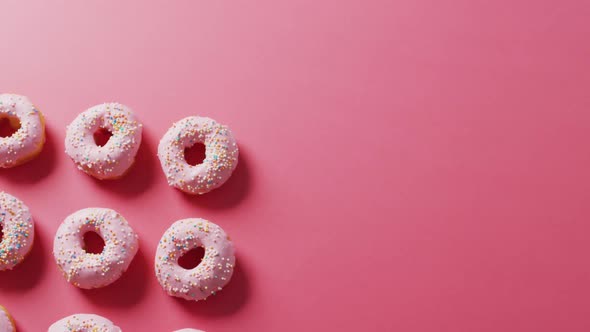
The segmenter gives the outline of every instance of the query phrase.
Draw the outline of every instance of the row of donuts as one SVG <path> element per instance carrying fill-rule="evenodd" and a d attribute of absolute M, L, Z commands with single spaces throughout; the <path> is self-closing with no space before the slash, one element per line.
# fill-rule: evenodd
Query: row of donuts
<path fill-rule="evenodd" d="M 115 282 L 127 269 L 138 251 L 138 236 L 123 216 L 114 210 L 105 208 L 86 208 L 69 215 L 59 226 L 54 239 L 53 254 L 59 268 L 67 281 L 74 286 L 85 289 L 100 288 Z M 158 281 L 168 295 L 194 301 L 203 300 L 220 291 L 230 281 L 235 265 L 235 256 L 233 243 L 221 227 L 204 219 L 190 218 L 174 222 L 164 233 L 157 247 L 155 261 L 155 273 Z M 11 270 L 25 259 L 32 249 L 35 236 L 34 222 L 29 209 L 21 200 L 5 192 L 0 192 L 0 225 L 2 229 L 2 237 L 0 243 L 0 271 Z M 199 247 L 204 248 L 204 256 L 197 266 L 188 270 L 180 266 L 178 260 L 190 251 Z M 89 231 L 98 234 L 105 243 L 101 253 L 91 253 L 86 251 L 84 237 Z"/>
<path fill-rule="evenodd" d="M 238 162 L 239 151 L 235 140 L 229 128 L 207 117 L 191 116 L 175 122 L 162 137 L 158 147 L 158 156 L 169 185 L 190 194 L 203 194 L 219 187 L 229 179 Z M 80 170 L 98 179 L 115 179 L 123 177 L 134 163 L 142 138 L 142 125 L 128 106 L 116 103 L 105 103 L 92 107 L 81 113 L 66 127 L 65 152 L 70 157 Z M 20 165 L 36 157 L 42 150 L 45 140 L 45 116 L 29 101 L 28 97 L 12 94 L 0 94 L 0 119 L 8 119 L 8 123 L 13 131 L 9 136 L 0 138 L 0 168 L 10 168 Z M 185 158 L 185 150 L 198 143 L 205 145 L 205 159 L 199 165 L 190 165 Z M 110 135 L 104 145 L 97 144 L 94 135 L 103 131 Z"/>
<path fill-rule="evenodd" d="M 138 236 L 124 217 L 114 210 L 106 208 L 86 208 L 70 214 L 59 226 L 54 239 L 53 254 L 57 264 L 67 281 L 76 287 L 87 289 L 104 287 L 116 281 L 125 272 L 138 251 Z M 204 219 L 196 218 L 177 220 L 166 230 L 158 244 L 155 260 L 155 273 L 160 284 L 169 295 L 195 301 L 202 300 L 220 291 L 229 281 L 233 273 L 235 259 L 233 243 L 221 227 Z M 20 199 L 0 191 L 0 224 L 3 230 L 3 236 L 0 242 L 0 271 L 10 270 L 23 261 L 31 250 L 35 236 L 33 219 L 28 208 Z M 185 269 L 178 264 L 178 259 L 190 251 L 201 246 L 205 251 L 202 261 L 193 269 Z M 105 243 L 101 253 L 90 253 L 85 250 L 84 235 L 90 232 L 98 234 Z"/>
<path fill-rule="evenodd" d="M 121 332 L 123 331 L 111 321 L 109 319 L 93 314 L 75 314 L 59 320 L 54 323 L 49 327 L 48 332 L 70 332 L 74 331 Z M 5 308 L 0 305 L 0 332 L 16 332 L 15 324 L 13 319 Z M 173 331 L 176 332 L 203 332 L 205 331 L 189 328 Z"/>

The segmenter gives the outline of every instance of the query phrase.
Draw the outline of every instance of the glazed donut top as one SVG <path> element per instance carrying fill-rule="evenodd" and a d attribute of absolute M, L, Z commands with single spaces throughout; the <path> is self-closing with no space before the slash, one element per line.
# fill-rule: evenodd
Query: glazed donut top
<path fill-rule="evenodd" d="M 13 94 L 0 94 L 0 118 L 17 118 L 20 123 L 20 128 L 9 137 L 0 138 L 0 167 L 5 168 L 15 166 L 20 163 L 23 159 L 26 159 L 40 149 L 44 142 L 44 121 L 41 114 L 29 100 L 27 97 Z"/>
<path fill-rule="evenodd" d="M 117 280 L 128 267 L 138 250 L 138 237 L 125 219 L 114 210 L 105 208 L 87 208 L 78 211 L 67 217 L 58 229 L 55 236 L 53 252 L 57 263 L 68 281 L 78 287 L 87 289 L 105 286 Z M 103 239 L 105 244 L 102 253 L 98 254 L 87 253 L 83 247 L 83 234 L 92 231 L 98 233 Z"/>
<path fill-rule="evenodd" d="M 121 332 L 121 329 L 113 324 L 110 320 L 95 314 L 76 314 L 64 318 L 56 322 L 50 326 L 48 332 Z"/>
<path fill-rule="evenodd" d="M 158 149 L 158 155 L 169 184 L 186 192 L 194 194 L 202 194 L 219 187 L 230 177 L 238 162 L 238 148 L 235 140 L 229 128 L 218 123 L 214 120 L 206 117 L 191 116 L 174 123 L 161 140 Z M 184 157 L 184 150 L 197 143 L 204 143 L 206 150 L 206 156 L 202 163 L 194 166 L 188 164 Z"/>
<path fill-rule="evenodd" d="M 0 245 L 0 271 L 11 269 L 16 265 L 22 261 L 31 248 L 34 238 L 34 223 L 30 212 L 27 206 L 21 201 L 15 197 L 4 192 L 0 192 L 0 224 L 3 230 L 3 236 Z"/>
<path fill-rule="evenodd" d="M 100 179 L 114 178 L 122 176 L 133 163 L 142 139 L 142 125 L 131 110 L 124 105 L 116 103 L 106 103 L 92 107 L 78 115 L 67 128 L 66 137 L 66 152 L 78 166 L 81 170 Z M 98 146 L 94 140 L 94 133 L 101 129 L 107 129 L 112 135 L 104 146 Z"/>
<path fill-rule="evenodd" d="M 232 275 L 235 262 L 233 243 L 220 226 L 203 219 L 197 218 L 178 220 L 165 232 L 159 243 L 156 253 L 156 275 L 163 288 L 170 295 L 196 301 L 204 299 L 210 295 L 214 295 L 228 283 Z M 194 268 L 189 270 L 185 269 L 178 264 L 178 259 L 191 250 L 198 247 L 202 247 L 206 250 L 201 263 Z"/>

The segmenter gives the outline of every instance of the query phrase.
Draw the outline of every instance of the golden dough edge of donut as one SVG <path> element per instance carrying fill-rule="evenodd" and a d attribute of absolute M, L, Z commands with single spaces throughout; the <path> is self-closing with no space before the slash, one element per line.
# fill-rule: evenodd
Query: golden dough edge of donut
<path fill-rule="evenodd" d="M 11 315 L 6 308 L 1 305 L 0 306 L 0 310 L 4 311 L 10 322 L 12 326 L 13 331 L 16 331 L 16 323 Z"/>

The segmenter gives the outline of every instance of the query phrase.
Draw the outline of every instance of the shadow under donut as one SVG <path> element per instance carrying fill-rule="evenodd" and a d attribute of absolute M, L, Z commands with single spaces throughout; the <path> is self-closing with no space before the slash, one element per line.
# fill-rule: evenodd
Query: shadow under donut
<path fill-rule="evenodd" d="M 203 195 L 193 195 L 187 194 L 176 189 L 185 201 L 200 208 L 211 209 L 226 209 L 237 205 L 246 197 L 251 188 L 251 174 L 248 159 L 244 149 L 240 147 L 240 153 L 238 159 L 238 164 L 231 176 L 222 186 Z"/>
<path fill-rule="evenodd" d="M 124 176 L 118 179 L 108 180 L 100 180 L 86 174 L 84 176 L 90 177 L 93 182 L 106 191 L 112 192 L 124 196 L 132 197 L 145 191 L 151 186 L 155 178 L 155 170 L 159 163 L 155 154 L 150 136 L 146 134 L 145 127 L 142 136 L 142 142 L 136 156 L 135 162 Z"/>
<path fill-rule="evenodd" d="M 92 302 L 98 305 L 110 307 L 129 307 L 140 302 L 145 295 L 147 287 L 148 276 L 153 275 L 145 256 L 140 248 L 137 253 L 126 272 L 115 282 L 105 287 L 93 289 L 80 289 L 81 292 Z"/>
<path fill-rule="evenodd" d="M 189 301 L 181 298 L 173 297 L 173 301 L 177 303 L 182 308 L 191 314 L 197 316 L 229 316 L 237 312 L 248 302 L 251 292 L 248 274 L 245 269 L 243 260 L 236 256 L 236 266 L 232 277 L 229 283 L 217 295 L 209 296 L 206 300 L 198 301 Z"/>
<path fill-rule="evenodd" d="M 48 176 L 52 172 L 55 167 L 57 159 L 56 160 L 57 154 L 56 143 L 50 129 L 46 126 L 45 134 L 46 140 L 40 153 L 33 159 L 21 165 L 5 169 L 0 169 L 0 174 L 8 180 L 20 183 L 27 183 L 31 184 L 36 183 Z"/>

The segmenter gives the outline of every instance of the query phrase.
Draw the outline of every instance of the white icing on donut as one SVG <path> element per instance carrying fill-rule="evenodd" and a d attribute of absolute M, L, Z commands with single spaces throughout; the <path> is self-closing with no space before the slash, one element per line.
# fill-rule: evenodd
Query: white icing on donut
<path fill-rule="evenodd" d="M 76 118 L 67 128 L 65 144 L 66 152 L 75 163 L 79 169 L 99 179 L 111 179 L 123 176 L 133 164 L 142 139 L 142 126 L 128 107 L 117 103 L 105 103 L 91 108 L 80 114 Z M 94 140 L 94 133 L 101 129 L 105 129 L 113 134 L 104 146 L 98 146 Z"/>
<path fill-rule="evenodd" d="M 118 327 L 114 325 L 114 323 L 107 319 L 98 315 L 92 314 L 76 314 L 64 318 L 56 322 L 49 327 L 48 332 L 121 332 L 122 330 Z"/>
<path fill-rule="evenodd" d="M 0 118 L 18 119 L 20 123 L 20 128 L 9 137 L 0 138 L 0 167 L 5 168 L 13 167 L 21 164 L 35 157 L 41 150 L 45 141 L 45 129 L 44 120 L 42 115 L 29 100 L 27 97 L 13 94 L 0 94 Z"/>
<path fill-rule="evenodd" d="M 239 151 L 235 140 L 230 130 L 226 127 L 209 118 L 193 116 L 182 119 L 175 123 L 166 133 L 161 140 L 158 149 L 158 155 L 164 172 L 170 185 L 190 194 L 203 194 L 219 187 L 228 180 L 237 165 Z M 184 149 L 201 142 L 206 148 L 206 157 L 201 164 L 193 166 L 187 163 L 184 157 Z"/>
<path fill-rule="evenodd" d="M 31 249 L 34 241 L 34 223 L 30 212 L 27 206 L 21 201 L 15 197 L 4 192 L 0 192 L 0 225 L 2 226 L 3 234 L 0 244 L 0 271 L 13 269 L 18 263 L 22 262 Z"/>
<path fill-rule="evenodd" d="M 16 329 L 10 315 L 6 309 L 2 306 L 0 304 L 0 332 L 14 332 L 17 330 Z"/>
<path fill-rule="evenodd" d="M 165 232 L 157 248 L 155 263 L 156 276 L 163 289 L 170 295 L 190 300 L 202 300 L 220 291 L 229 281 L 233 273 L 235 263 L 234 248 L 232 242 L 220 226 L 203 219 L 192 218 L 177 221 Z M 202 246 L 205 250 L 205 254 L 200 264 L 194 268 L 189 270 L 182 268 L 178 263 L 178 259 L 191 250 Z"/>
<path fill-rule="evenodd" d="M 86 289 L 103 287 L 117 280 L 127 269 L 138 250 L 138 236 L 120 214 L 113 210 L 104 208 L 86 208 L 69 215 L 60 226 L 55 236 L 53 254 L 67 281 L 78 287 Z M 88 232 L 95 232 L 101 236 L 105 244 L 102 253 L 98 254 L 88 253 L 83 249 L 84 243 L 83 235 Z"/>

